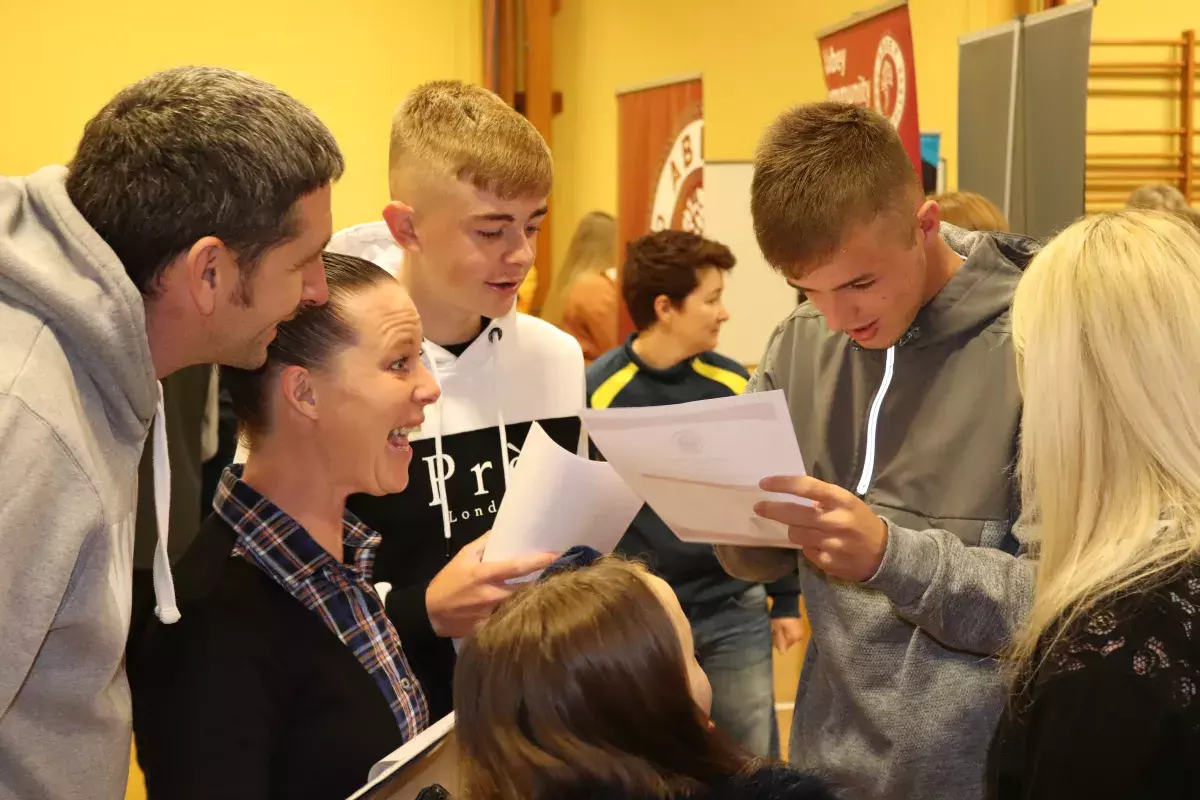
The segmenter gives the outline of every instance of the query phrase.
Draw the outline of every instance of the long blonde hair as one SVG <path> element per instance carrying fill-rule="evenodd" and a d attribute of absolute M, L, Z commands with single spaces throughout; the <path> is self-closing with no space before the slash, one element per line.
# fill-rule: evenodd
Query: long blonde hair
<path fill-rule="evenodd" d="M 556 325 L 561 325 L 567 291 L 572 283 L 578 276 L 588 272 L 601 273 L 617 264 L 617 243 L 616 224 L 613 216 L 601 211 L 591 211 L 580 220 L 570 242 L 563 264 L 555 277 L 541 314 L 542 318 Z"/>
<path fill-rule="evenodd" d="M 1200 233 L 1179 216 L 1156 211 L 1126 210 L 1085 218 L 1065 230 L 1033 260 L 1017 290 L 1013 306 L 1013 333 L 1024 400 L 1019 468 L 1025 521 L 1035 528 L 1034 553 L 1040 558 L 1033 608 L 1011 651 L 1026 676 L 1040 642 L 1047 654 L 1078 617 L 1114 595 L 1148 587 L 1200 552 Z"/>

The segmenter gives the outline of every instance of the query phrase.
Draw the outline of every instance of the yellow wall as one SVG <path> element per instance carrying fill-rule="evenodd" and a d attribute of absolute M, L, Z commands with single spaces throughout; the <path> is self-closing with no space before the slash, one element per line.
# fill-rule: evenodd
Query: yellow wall
<path fill-rule="evenodd" d="M 1151 6 L 1137 0 L 1105 0 L 1095 6 L 1093 21 L 1093 39 L 1176 39 L 1187 29 L 1200 29 L 1200 8 L 1194 0 L 1153 0 L 1153 13 L 1147 13 Z M 1133 98 L 1091 97 L 1088 106 L 1088 129 L 1168 129 L 1181 127 L 1179 101 L 1162 98 Z M 1087 147 L 1089 153 L 1180 153 L 1180 143 L 1177 137 L 1107 137 L 1089 137 Z M 1151 61 L 1161 63 L 1180 60 L 1180 48 L 1152 47 L 1092 47 L 1091 63 Z M 1162 90 L 1178 91 L 1179 84 L 1176 79 L 1144 79 L 1093 80 L 1091 85 L 1107 89 Z M 1089 207 L 1123 205 L 1122 198 L 1111 196 L 1101 199 L 1089 195 Z M 1168 177 L 1144 182 L 1171 182 Z"/>
<path fill-rule="evenodd" d="M 721 0 L 565 0 L 554 24 L 555 85 L 564 93 L 564 111 L 555 121 L 553 144 L 557 170 L 553 221 L 555 264 L 560 264 L 574 226 L 582 215 L 593 208 L 615 212 L 617 194 L 616 91 L 625 87 L 685 74 L 703 73 L 707 158 L 711 160 L 748 160 L 764 127 L 790 104 L 824 98 L 824 84 L 814 32 L 877 4 L 880 0 L 829 0 L 823 3 L 792 0 L 747 0 L 736 4 Z M 921 130 L 941 132 L 943 153 L 948 159 L 948 186 L 955 187 L 957 176 L 957 37 L 1013 19 L 1018 9 L 1042 5 L 1035 0 L 910 0 Z M 1187 28 L 1200 28 L 1196 0 L 1106 0 L 1095 5 L 1093 38 L 1174 38 Z M 1179 105 L 1156 99 L 1119 100 L 1100 97 L 1089 102 L 1089 128 L 1177 127 Z M 1175 140 L 1090 138 L 1088 152 L 1166 151 L 1179 146 Z M 1093 51 L 1092 60 L 1121 61 L 1178 58 L 1159 49 L 1123 49 Z M 1107 85 L 1145 88 L 1146 82 Z"/>
<path fill-rule="evenodd" d="M 387 200 L 387 141 L 391 114 L 404 94 L 419 83 L 438 78 L 481 79 L 481 7 L 478 0 L 342 0 L 337 4 L 312 0 L 212 0 L 195 6 L 151 0 L 63 1 L 56 2 L 10 2 L 0 7 L 0 147 L 0 174 L 21 175 L 47 164 L 69 161 L 84 124 L 118 89 L 155 70 L 191 63 L 213 64 L 245 70 L 274 83 L 311 107 L 334 133 L 347 159 L 347 172 L 333 194 L 336 227 L 376 219 Z M 128 797 L 138 800 L 144 796 L 135 764 Z"/>
<path fill-rule="evenodd" d="M 617 193 L 617 110 L 615 94 L 621 88 L 682 74 L 703 73 L 707 160 L 748 160 L 764 127 L 788 105 L 825 98 L 824 80 L 814 34 L 819 29 L 878 4 L 879 0 L 830 0 L 823 2 L 788 0 L 745 0 L 739 3 L 716 0 L 565 0 L 554 24 L 555 84 L 564 94 L 564 111 L 555 121 L 556 182 L 554 220 L 555 263 L 559 264 L 576 221 L 592 207 L 615 212 Z M 957 38 L 1014 17 L 1017 0 L 910 0 L 921 130 L 942 132 L 942 148 L 949 154 L 950 186 L 956 177 L 957 77 Z"/>
<path fill-rule="evenodd" d="M 68 161 L 85 122 L 120 88 L 153 71 L 180 64 L 203 63 L 243 69 L 276 84 L 313 108 L 333 131 L 347 159 L 347 173 L 333 194 L 336 226 L 376 219 L 387 200 L 386 171 L 388 130 L 392 111 L 405 93 L 419 83 L 436 78 L 458 78 L 476 81 L 481 78 L 481 13 L 479 0 L 342 0 L 336 4 L 317 0 L 212 0 L 196 6 L 154 0 L 115 0 L 108 2 L 61 0 L 54 2 L 10 2 L 0 9 L 0 148 L 0 174 L 25 174 L 45 164 Z"/>

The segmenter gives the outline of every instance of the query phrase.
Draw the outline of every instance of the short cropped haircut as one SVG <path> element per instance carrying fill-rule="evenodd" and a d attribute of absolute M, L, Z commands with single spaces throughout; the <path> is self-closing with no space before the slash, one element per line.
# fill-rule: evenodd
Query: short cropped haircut
<path fill-rule="evenodd" d="M 389 187 L 393 199 L 402 200 L 404 176 L 412 173 L 451 177 L 467 181 L 477 188 L 505 199 L 548 196 L 553 182 L 553 166 L 550 152 L 543 138 L 529 121 L 495 94 L 478 86 L 448 80 L 427 83 L 412 91 L 403 101 L 394 116 L 391 131 L 389 163 Z"/>
<path fill-rule="evenodd" d="M 329 301 L 323 306 L 303 306 L 295 317 L 278 325 L 276 337 L 268 347 L 267 361 L 262 368 L 245 370 L 228 367 L 222 368 L 221 381 L 229 392 L 232 409 L 238 421 L 239 434 L 251 447 L 270 430 L 270 394 L 280 372 L 288 366 L 318 369 L 341 351 L 356 342 L 356 333 L 345 317 L 345 305 L 349 299 L 377 285 L 391 282 L 395 279 L 383 268 L 362 258 L 327 252 L 322 254 L 329 293 Z"/>
<path fill-rule="evenodd" d="M 311 110 L 272 85 L 244 73 L 213 67 L 181 67 L 154 74 L 122 90 L 87 124 L 68 172 L 66 189 L 74 205 L 116 254 L 143 295 L 153 295 L 166 266 L 204 236 L 216 236 L 237 255 L 242 292 L 263 254 L 296 235 L 293 206 L 301 197 L 339 179 L 345 163 L 333 136 Z"/>
<path fill-rule="evenodd" d="M 911 222 L 910 236 L 915 236 L 915 219 L 908 220 L 908 200 L 921 192 L 918 176 L 897 133 L 889 121 L 875 111 L 841 103 L 823 102 L 799 106 L 784 113 L 768 128 L 757 149 L 751 191 L 751 211 L 758 243 L 769 265 L 793 278 L 801 276 L 835 254 L 850 227 L 869 223 L 882 213 L 895 213 L 904 226 Z"/>
<path fill-rule="evenodd" d="M 698 287 L 700 269 L 717 268 L 723 271 L 731 270 L 737 261 L 728 247 L 693 233 L 677 230 L 664 230 L 643 236 L 629 244 L 621 277 L 622 294 L 634 325 L 639 332 L 646 330 L 658 321 L 655 303 L 656 298 L 665 294 L 676 308 Z"/>

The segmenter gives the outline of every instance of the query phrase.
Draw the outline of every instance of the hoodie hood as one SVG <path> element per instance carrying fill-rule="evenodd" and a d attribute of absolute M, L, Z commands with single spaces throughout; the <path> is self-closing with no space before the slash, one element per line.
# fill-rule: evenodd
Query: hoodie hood
<path fill-rule="evenodd" d="M 45 320 L 74 358 L 74 363 L 86 370 L 101 395 L 110 427 L 123 439 L 144 439 L 159 398 L 147 335 L 143 299 L 114 252 L 77 211 L 65 191 L 66 167 L 47 167 L 25 178 L 0 178 L 0 266 L 0 293 L 26 307 Z"/>
<path fill-rule="evenodd" d="M 363 258 L 382 267 L 397 278 L 403 259 L 403 250 L 398 246 L 385 222 L 378 221 L 356 225 L 337 232 L 331 239 L 326 249 L 339 254 Z"/>
<path fill-rule="evenodd" d="M 143 447 L 150 425 L 154 420 L 153 487 L 158 534 L 154 567 L 156 613 L 167 624 L 179 619 L 167 554 L 170 495 L 170 476 L 161 385 L 157 381 L 149 345 L 142 294 L 128 276 L 118 257 L 75 208 L 65 189 L 66 167 L 46 167 L 26 178 L 0 179 L 0 295 L 29 309 L 52 329 L 76 370 L 82 370 L 96 389 L 107 424 L 116 439 Z"/>
<path fill-rule="evenodd" d="M 920 310 L 910 332 L 910 340 L 918 347 L 942 341 L 984 328 L 1009 312 L 1013 292 L 1025 268 L 1040 249 L 1040 244 L 1034 239 L 1013 234 L 969 231 L 942 222 L 940 232 L 943 239 L 955 253 L 964 258 L 964 263 L 940 292 Z"/>

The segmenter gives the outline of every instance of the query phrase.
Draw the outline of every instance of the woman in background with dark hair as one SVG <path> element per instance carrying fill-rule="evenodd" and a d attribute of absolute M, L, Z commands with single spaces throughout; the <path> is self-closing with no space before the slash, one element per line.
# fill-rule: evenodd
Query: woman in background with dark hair
<path fill-rule="evenodd" d="M 575 800 L 675 798 L 746 800 L 825 800 L 834 796 L 818 779 L 780 764 L 752 759 L 714 728 L 707 717 L 712 695 L 708 681 L 694 657 L 690 626 L 669 585 L 634 563 L 608 557 L 589 567 L 562 572 L 522 590 L 501 604 L 460 652 L 455 677 L 456 732 L 463 762 L 459 797 L 469 800 Z"/>
<path fill-rule="evenodd" d="M 378 536 L 344 509 L 351 493 L 387 494 L 404 490 L 412 455 L 406 436 L 440 392 L 420 359 L 422 331 L 418 312 L 399 284 L 379 266 L 359 258 L 324 254 L 330 301 L 279 325 L 264 368 L 253 371 L 230 370 L 224 375 L 243 434 L 252 444 L 248 463 L 225 470 L 210 516 L 175 572 L 183 618 L 169 627 L 151 619 L 128 665 L 138 752 L 151 800 L 301 798 L 345 798 L 365 782 L 371 765 L 428 725 L 427 704 L 371 580 Z"/>

